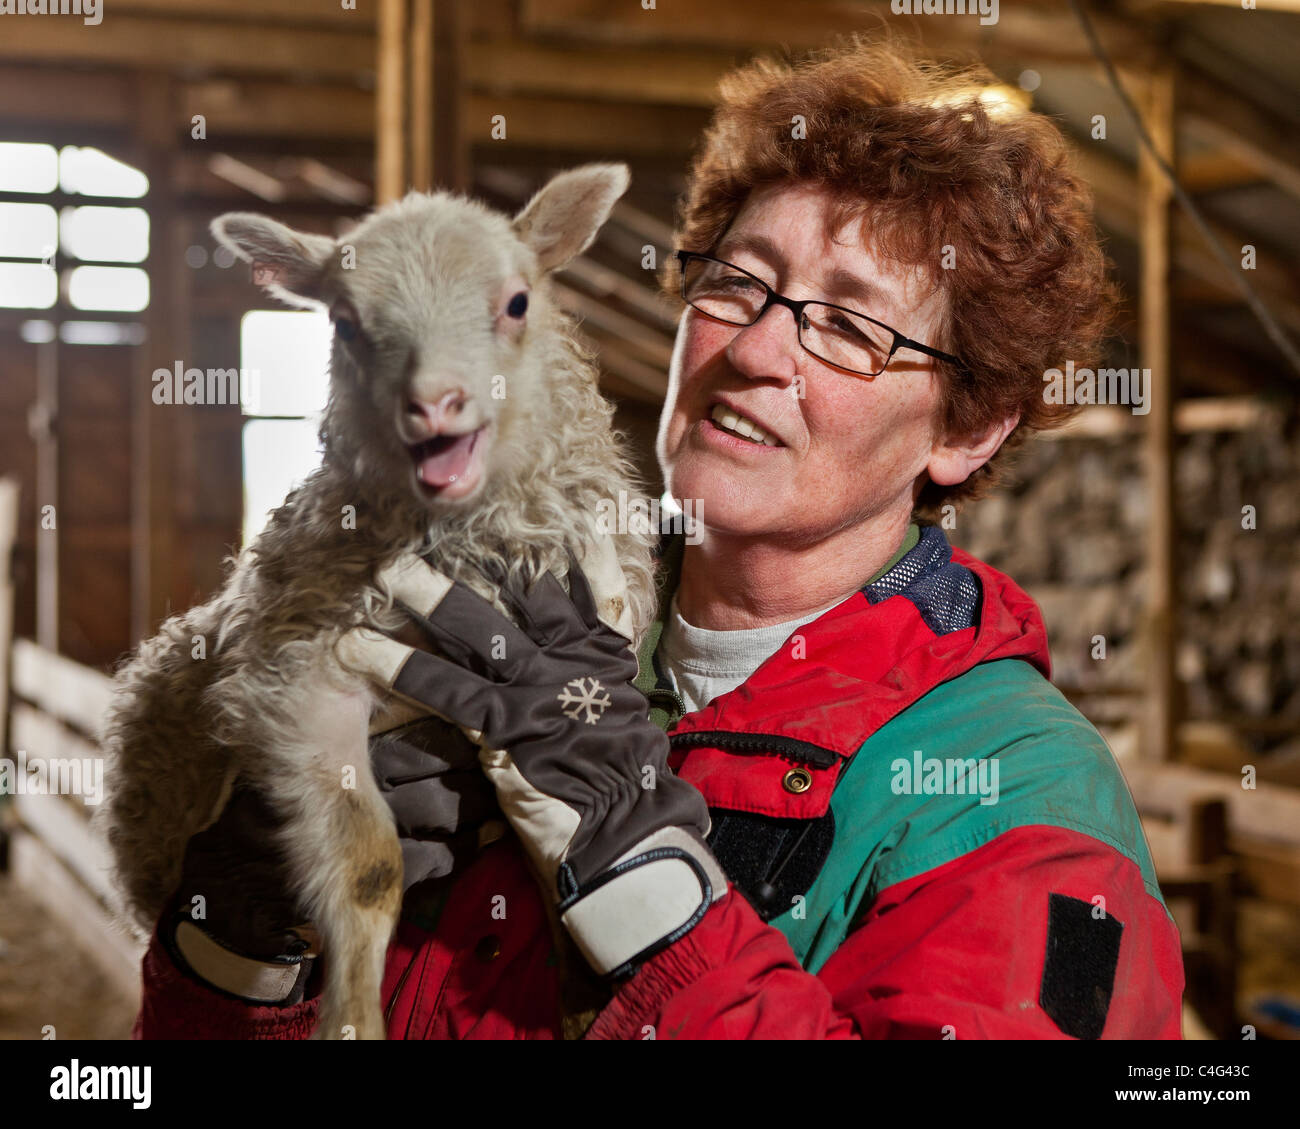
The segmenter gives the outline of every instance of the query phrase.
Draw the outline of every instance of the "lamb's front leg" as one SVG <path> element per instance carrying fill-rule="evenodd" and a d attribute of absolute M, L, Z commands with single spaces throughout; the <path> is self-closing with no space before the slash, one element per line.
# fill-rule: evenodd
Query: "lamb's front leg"
<path fill-rule="evenodd" d="M 386 950 L 397 922 L 401 902 L 403 863 L 393 818 L 375 782 L 369 763 L 368 724 L 372 695 L 363 684 L 347 694 L 319 685 L 296 696 L 294 731 L 279 742 L 267 780 L 281 809 L 292 813 L 284 831 L 286 854 L 294 879 L 322 939 L 325 981 L 319 1019 L 313 1039 L 384 1039 L 381 992 Z"/>

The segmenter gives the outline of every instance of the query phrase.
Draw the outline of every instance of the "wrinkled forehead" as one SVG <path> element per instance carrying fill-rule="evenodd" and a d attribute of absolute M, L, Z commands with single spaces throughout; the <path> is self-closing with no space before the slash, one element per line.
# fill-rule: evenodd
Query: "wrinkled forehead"
<path fill-rule="evenodd" d="M 821 185 L 779 181 L 755 188 L 744 201 L 718 244 L 718 254 L 750 269 L 756 262 L 779 275 L 783 285 L 799 291 L 797 297 L 818 297 L 881 317 L 934 323 L 943 316 L 945 301 L 941 264 L 926 263 L 916 248 L 900 245 L 886 212 L 870 202 L 841 194 Z"/>

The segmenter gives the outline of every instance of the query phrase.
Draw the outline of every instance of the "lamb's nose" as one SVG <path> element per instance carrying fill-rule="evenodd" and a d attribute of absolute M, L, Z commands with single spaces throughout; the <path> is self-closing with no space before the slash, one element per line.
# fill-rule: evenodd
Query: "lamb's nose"
<path fill-rule="evenodd" d="M 407 412 L 418 418 L 423 429 L 427 429 L 431 437 L 455 429 L 459 415 L 463 412 L 468 396 L 462 388 L 455 388 L 441 395 L 436 401 L 428 401 L 412 398 L 407 404 Z"/>

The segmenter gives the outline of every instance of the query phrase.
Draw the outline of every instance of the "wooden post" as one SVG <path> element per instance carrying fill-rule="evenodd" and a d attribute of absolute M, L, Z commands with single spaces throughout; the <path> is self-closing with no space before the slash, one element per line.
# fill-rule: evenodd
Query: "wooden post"
<path fill-rule="evenodd" d="M 1139 156 L 1141 215 L 1140 343 L 1141 367 L 1150 369 L 1150 410 L 1145 421 L 1145 452 L 1149 511 L 1147 543 L 1148 587 L 1144 637 L 1146 652 L 1146 711 L 1142 753 L 1149 759 L 1167 761 L 1174 758 L 1178 709 L 1178 688 L 1176 680 L 1176 603 L 1174 483 L 1175 438 L 1174 409 L 1177 392 L 1170 350 L 1170 247 L 1172 191 L 1167 178 L 1143 147 Z M 1142 101 L 1143 116 L 1156 149 L 1172 167 L 1174 163 L 1174 73 L 1167 66 L 1152 73 L 1147 80 Z"/>
<path fill-rule="evenodd" d="M 174 167 L 175 139 L 173 128 L 176 99 L 173 81 L 163 73 L 142 74 L 136 86 L 135 161 L 149 177 L 149 190 L 146 202 L 150 218 L 151 242 L 147 263 L 150 277 L 150 302 L 143 319 L 147 337 L 135 354 L 131 390 L 131 633 L 138 640 L 152 635 L 170 610 L 174 538 L 173 421 L 166 408 L 153 403 L 151 373 L 185 363 L 186 333 L 177 323 L 177 288 L 181 283 L 182 249 L 175 245 Z"/>
<path fill-rule="evenodd" d="M 434 62 L 434 0 L 411 0 L 410 57 L 410 137 L 411 165 L 409 187 L 427 192 L 434 186 Z"/>
<path fill-rule="evenodd" d="M 59 629 L 59 448 L 58 432 L 60 339 L 58 333 L 60 319 L 56 319 L 53 339 L 37 345 L 37 399 L 29 416 L 29 428 L 36 446 L 35 613 L 35 638 L 40 645 L 52 651 L 58 651 Z M 45 506 L 50 506 L 53 521 L 46 521 Z"/>
<path fill-rule="evenodd" d="M 407 0 L 381 0 L 378 11 L 376 112 L 376 204 L 380 205 L 399 198 L 407 188 L 406 135 L 407 68 L 404 48 L 407 29 Z"/>
<path fill-rule="evenodd" d="M 442 188 L 461 190 L 467 187 L 467 159 L 461 122 L 461 25 L 458 0 L 385 0 L 381 6 L 378 45 L 378 106 L 376 160 L 377 204 L 396 199 L 408 189 L 427 191 Z"/>
<path fill-rule="evenodd" d="M 432 186 L 467 192 L 470 186 L 468 151 L 462 121 L 462 61 L 465 56 L 461 0 L 416 0 L 434 5 L 432 77 L 433 159 Z"/>

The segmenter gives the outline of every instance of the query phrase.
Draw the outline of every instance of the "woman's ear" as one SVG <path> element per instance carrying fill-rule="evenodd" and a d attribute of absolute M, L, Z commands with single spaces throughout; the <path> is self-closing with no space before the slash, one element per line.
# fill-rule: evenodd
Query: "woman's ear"
<path fill-rule="evenodd" d="M 930 480 L 940 486 L 954 486 L 961 483 L 993 457 L 1020 421 L 1020 411 L 982 431 L 957 439 L 947 438 L 934 442 L 927 465 Z"/>

